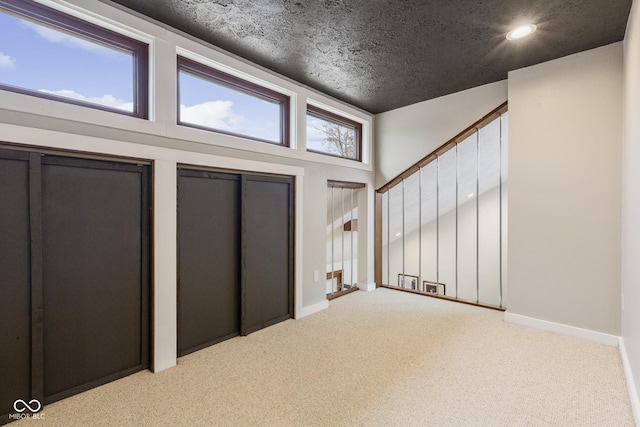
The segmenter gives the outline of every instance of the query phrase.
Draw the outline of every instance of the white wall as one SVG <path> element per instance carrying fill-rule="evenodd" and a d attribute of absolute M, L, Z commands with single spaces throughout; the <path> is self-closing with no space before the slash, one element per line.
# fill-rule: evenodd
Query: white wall
<path fill-rule="evenodd" d="M 365 142 L 370 140 L 373 119 L 370 115 L 223 52 L 216 48 L 132 15 L 97 0 L 43 0 L 46 4 L 150 43 L 151 65 L 151 119 L 145 120 L 0 90 L 0 141 L 10 143 L 143 159 L 154 162 L 154 205 L 155 209 L 154 246 L 154 370 L 161 370 L 176 364 L 176 182 L 175 171 L 178 164 L 198 165 L 246 171 L 291 175 L 296 177 L 296 207 L 295 306 L 297 318 L 326 306 L 324 277 L 314 281 L 314 270 L 324 271 L 326 263 L 326 191 L 328 179 L 366 183 L 368 188 L 362 193 L 366 198 L 359 223 L 359 233 L 361 282 L 373 283 L 373 221 L 369 219 L 373 194 L 372 153 Z M 292 149 L 176 125 L 176 56 L 177 52 L 238 73 L 250 80 L 276 88 L 290 95 L 292 102 Z M 305 152 L 305 109 L 308 101 L 342 112 L 362 122 L 366 149 L 363 163 Z"/>
<path fill-rule="evenodd" d="M 509 73 L 508 85 L 509 101 L 509 222 L 508 251 L 509 313 L 517 314 L 615 335 L 620 335 L 621 156 L 622 44 L 617 43 Z"/>
<path fill-rule="evenodd" d="M 621 221 L 621 166 L 622 44 L 618 43 L 512 72 L 507 80 L 376 115 L 376 188 L 385 183 L 505 100 L 508 87 L 509 109 L 509 204 L 508 271 L 504 272 L 509 284 L 509 312 L 616 335 L 620 333 Z M 392 264 L 399 262 L 391 249 Z M 384 268 L 383 275 L 395 275 Z"/>
<path fill-rule="evenodd" d="M 640 248 L 640 5 L 636 0 L 632 8 L 624 46 L 624 87 L 622 169 L 623 177 L 622 199 L 623 203 L 622 220 L 622 335 L 628 363 L 627 377 L 630 381 L 630 385 L 636 418 L 636 423 L 640 425 L 640 410 L 638 398 L 640 391 Z"/>
<path fill-rule="evenodd" d="M 452 138 L 489 112 L 507 100 L 507 81 L 504 80 L 415 104 L 376 115 L 375 133 L 376 149 L 375 186 L 379 188 L 390 180 Z"/>

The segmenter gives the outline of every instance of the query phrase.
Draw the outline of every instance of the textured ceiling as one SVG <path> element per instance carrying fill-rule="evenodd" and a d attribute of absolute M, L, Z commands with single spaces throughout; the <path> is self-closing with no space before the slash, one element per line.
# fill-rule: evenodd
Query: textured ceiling
<path fill-rule="evenodd" d="M 508 71 L 623 40 L 632 0 L 335 0 L 112 0 L 117 3 L 206 41 L 237 55 L 369 112 L 378 113 L 506 78 Z M 533 21 L 539 28 L 531 38 L 513 42 L 506 41 L 505 35 L 514 24 Z"/>

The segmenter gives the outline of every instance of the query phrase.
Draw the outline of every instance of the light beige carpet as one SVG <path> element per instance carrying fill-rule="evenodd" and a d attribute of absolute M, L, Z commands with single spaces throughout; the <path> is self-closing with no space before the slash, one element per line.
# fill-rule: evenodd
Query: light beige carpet
<path fill-rule="evenodd" d="M 386 289 L 368 293 L 356 292 L 331 301 L 329 309 L 300 320 L 289 320 L 245 337 L 238 337 L 179 359 L 178 367 L 156 374 L 142 372 L 44 407 L 45 421 L 24 420 L 13 425 L 64 426 L 116 425 L 255 426 L 634 426 L 618 349 L 507 323 L 498 312 Z"/>

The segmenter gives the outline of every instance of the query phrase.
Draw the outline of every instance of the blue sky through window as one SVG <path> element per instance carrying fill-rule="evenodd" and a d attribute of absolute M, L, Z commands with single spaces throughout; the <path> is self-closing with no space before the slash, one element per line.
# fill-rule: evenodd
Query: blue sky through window
<path fill-rule="evenodd" d="M 318 151 L 325 151 L 331 149 L 325 147 L 326 143 L 326 133 L 322 131 L 323 127 L 327 122 L 327 121 L 321 119 L 313 116 L 307 115 L 306 120 L 307 149 Z"/>
<path fill-rule="evenodd" d="M 132 112 L 134 87 L 133 58 L 131 53 L 119 50 L 43 25 L 0 11 L 0 83 L 12 86 L 65 97 Z"/>
<path fill-rule="evenodd" d="M 198 77 L 181 70 L 179 74 L 180 96 L 180 120 L 183 122 L 269 141 L 276 143 L 281 143 L 280 114 L 280 107 L 278 103 L 254 96 L 228 87 L 209 80 Z"/>
<path fill-rule="evenodd" d="M 341 125 L 337 123 L 307 114 L 306 121 L 307 149 L 311 150 L 355 159 L 357 157 L 356 144 L 356 132 L 354 128 Z"/>

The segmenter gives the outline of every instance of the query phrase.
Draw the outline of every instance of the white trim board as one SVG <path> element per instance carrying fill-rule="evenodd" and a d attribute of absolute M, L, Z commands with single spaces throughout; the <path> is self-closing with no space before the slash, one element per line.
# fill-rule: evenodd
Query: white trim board
<path fill-rule="evenodd" d="M 370 292 L 375 290 L 376 288 L 376 283 L 360 283 L 357 285 L 360 291 Z"/>
<path fill-rule="evenodd" d="M 628 357 L 623 337 L 619 337 L 619 347 L 623 366 L 628 389 L 631 405 L 636 425 L 640 427 L 640 399 Z"/>
<path fill-rule="evenodd" d="M 505 312 L 503 321 L 511 323 L 534 328 L 570 336 L 614 347 L 618 347 L 619 343 L 619 337 L 617 336 L 591 330 L 580 328 L 558 323 L 542 320 L 508 312 Z"/>
<path fill-rule="evenodd" d="M 307 316 L 323 310 L 329 307 L 329 301 L 325 299 L 325 300 L 319 302 L 311 305 L 301 307 L 297 309 L 295 315 L 295 319 L 300 319 Z"/>

